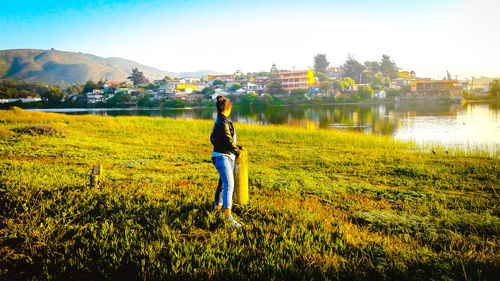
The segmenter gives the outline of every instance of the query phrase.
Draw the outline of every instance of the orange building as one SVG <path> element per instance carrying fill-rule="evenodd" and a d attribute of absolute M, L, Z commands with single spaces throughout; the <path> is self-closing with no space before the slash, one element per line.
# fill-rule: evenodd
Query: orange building
<path fill-rule="evenodd" d="M 459 80 L 432 80 L 428 81 L 411 81 L 411 95 L 414 96 L 462 96 L 462 88 L 459 84 Z"/>
<path fill-rule="evenodd" d="M 280 78 L 283 89 L 288 91 L 298 89 L 308 89 L 310 85 L 312 85 L 316 82 L 314 74 L 314 71 L 310 70 L 305 70 L 301 71 L 279 72 L 278 74 Z"/>
<path fill-rule="evenodd" d="M 233 81 L 235 77 L 233 76 L 235 75 L 209 75 L 207 80 L 210 82 L 214 81 L 215 80 L 221 80 L 226 82 Z"/>
<path fill-rule="evenodd" d="M 120 83 L 117 81 L 113 81 L 108 80 L 104 83 L 103 87 L 106 89 L 113 88 L 119 88 Z"/>

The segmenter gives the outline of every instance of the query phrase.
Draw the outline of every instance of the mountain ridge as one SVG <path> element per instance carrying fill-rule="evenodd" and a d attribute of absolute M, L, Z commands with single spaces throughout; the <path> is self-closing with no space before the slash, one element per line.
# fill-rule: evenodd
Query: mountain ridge
<path fill-rule="evenodd" d="M 72 52 L 56 50 L 30 49 L 9 49 L 5 50 L 0 50 L 0 79 L 6 79 L 30 81 L 44 82 L 48 84 L 65 84 L 84 83 L 89 80 L 110 80 L 125 81 L 131 72 L 132 68 L 138 68 L 148 79 L 153 80 L 161 79 L 168 75 L 173 78 L 180 77 L 200 77 L 210 74 L 219 74 L 219 72 L 210 70 L 206 70 L 191 72 L 174 72 L 161 70 L 128 59 L 117 57 L 110 57 L 106 58 L 81 52 Z"/>

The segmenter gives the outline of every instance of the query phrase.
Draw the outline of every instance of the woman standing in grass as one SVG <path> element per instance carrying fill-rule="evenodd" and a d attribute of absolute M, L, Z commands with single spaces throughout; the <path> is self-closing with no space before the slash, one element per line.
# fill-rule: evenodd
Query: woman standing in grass
<path fill-rule="evenodd" d="M 224 209 L 226 220 L 230 223 L 232 227 L 241 227 L 241 224 L 234 219 L 231 214 L 232 201 L 234 186 L 234 178 L 233 174 L 235 159 L 240 153 L 241 147 L 236 145 L 236 136 L 232 122 L 228 118 L 231 112 L 232 106 L 228 98 L 218 95 L 216 105 L 218 114 L 211 133 L 210 140 L 214 147 L 212 156 L 212 160 L 220 176 L 217 188 L 215 194 L 214 209 L 219 210 Z"/>

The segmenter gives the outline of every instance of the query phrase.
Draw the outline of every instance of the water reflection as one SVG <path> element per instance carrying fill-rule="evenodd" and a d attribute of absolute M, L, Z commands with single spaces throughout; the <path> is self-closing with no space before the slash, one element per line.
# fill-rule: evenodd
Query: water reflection
<path fill-rule="evenodd" d="M 411 140 L 425 144 L 439 144 L 458 146 L 463 148 L 486 147 L 491 151 L 500 151 L 500 119 L 497 106 L 485 104 L 430 104 L 388 104 L 366 105 L 332 105 L 317 107 L 293 106 L 258 108 L 234 108 L 231 117 L 234 121 L 252 124 L 282 124 L 310 128 L 319 128 L 356 131 L 372 134 L 393 136 L 398 139 Z M 215 119 L 216 115 L 215 110 L 211 108 L 199 108 L 195 109 L 71 109 L 45 110 L 73 114 L 91 114 L 103 116 L 125 116 L 132 115 L 175 118 L 176 119 Z"/>

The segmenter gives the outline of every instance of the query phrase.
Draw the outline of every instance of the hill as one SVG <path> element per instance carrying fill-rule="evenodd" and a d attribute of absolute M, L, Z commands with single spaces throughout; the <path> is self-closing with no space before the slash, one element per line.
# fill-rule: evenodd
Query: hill
<path fill-rule="evenodd" d="M 90 79 L 95 80 L 113 80 L 122 81 L 126 80 L 132 68 L 137 68 L 143 72 L 148 79 L 160 79 L 167 75 L 173 77 L 179 77 L 192 76 L 199 77 L 208 73 L 217 73 L 212 71 L 189 72 L 179 73 L 164 71 L 129 60 L 117 57 L 105 58 L 90 54 L 70 52 L 55 50 L 21 49 L 15 49 L 11 50 L 0 50 L 0 79 L 5 79 L 22 80 L 44 82 L 50 84 L 67 83 L 65 84 L 83 83 Z"/>

